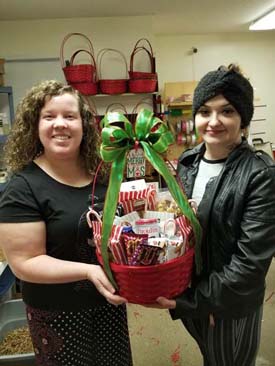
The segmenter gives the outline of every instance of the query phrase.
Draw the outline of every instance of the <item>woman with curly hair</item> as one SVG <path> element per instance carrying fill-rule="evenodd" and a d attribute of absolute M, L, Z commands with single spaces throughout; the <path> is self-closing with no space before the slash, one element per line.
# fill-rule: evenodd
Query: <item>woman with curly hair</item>
<path fill-rule="evenodd" d="M 132 365 L 125 304 L 127 300 L 118 296 L 97 261 L 85 218 L 85 214 L 95 172 L 100 160 L 98 154 L 99 136 L 91 114 L 82 96 L 70 86 L 66 86 L 56 81 L 45 81 L 31 89 L 19 104 L 14 124 L 5 149 L 7 166 L 11 174 L 11 178 L 1 198 L 0 205 L 0 243 L 3 248 L 9 264 L 16 277 L 22 281 L 22 294 L 26 307 L 28 321 L 37 365 L 44 366 Z M 103 175 L 97 179 L 93 198 L 95 206 L 104 200 L 106 188 Z"/>

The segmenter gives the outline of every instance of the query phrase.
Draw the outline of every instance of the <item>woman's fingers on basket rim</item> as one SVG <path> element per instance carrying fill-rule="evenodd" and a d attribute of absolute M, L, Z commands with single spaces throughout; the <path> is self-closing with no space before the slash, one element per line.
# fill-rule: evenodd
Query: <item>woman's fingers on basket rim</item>
<path fill-rule="evenodd" d="M 126 304 L 128 302 L 127 299 L 124 298 L 118 295 L 115 295 L 111 294 L 111 296 L 106 297 L 107 301 L 113 305 L 119 305 Z"/>
<path fill-rule="evenodd" d="M 168 299 L 164 297 L 158 297 L 156 300 L 156 302 L 162 307 L 160 308 L 167 309 L 175 309 L 176 307 L 176 301 L 172 299 Z"/>
<path fill-rule="evenodd" d="M 114 294 L 115 290 L 114 288 L 108 280 L 107 278 L 106 281 L 98 280 L 95 284 L 99 292 L 105 297 L 108 302 L 114 305 L 120 305 L 126 303 L 127 303 L 127 299 L 124 298 L 116 294 Z"/>

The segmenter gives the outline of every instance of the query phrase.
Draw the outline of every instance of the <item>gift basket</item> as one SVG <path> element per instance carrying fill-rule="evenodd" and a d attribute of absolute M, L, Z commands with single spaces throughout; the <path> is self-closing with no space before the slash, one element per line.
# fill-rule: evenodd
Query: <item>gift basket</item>
<path fill-rule="evenodd" d="M 159 296 L 172 298 L 184 291 L 189 286 L 194 263 L 198 272 L 200 271 L 200 252 L 201 230 L 197 218 L 186 197 L 180 185 L 171 173 L 161 155 L 173 141 L 173 135 L 168 129 L 166 123 L 154 116 L 152 111 L 143 109 L 138 113 L 134 126 L 123 114 L 116 112 L 107 114 L 101 122 L 102 126 L 102 141 L 100 152 L 103 161 L 111 164 L 110 176 L 102 216 L 91 207 L 87 215 L 88 222 L 92 230 L 98 258 L 110 280 L 118 290 L 118 293 L 132 303 L 143 304 L 154 303 Z M 146 182 L 142 177 L 142 154 L 162 177 L 166 183 L 167 188 L 160 188 L 157 182 Z M 127 176 L 141 178 L 122 182 L 125 175 L 125 166 L 137 162 L 141 164 L 134 165 L 135 171 L 131 167 L 126 169 Z"/>

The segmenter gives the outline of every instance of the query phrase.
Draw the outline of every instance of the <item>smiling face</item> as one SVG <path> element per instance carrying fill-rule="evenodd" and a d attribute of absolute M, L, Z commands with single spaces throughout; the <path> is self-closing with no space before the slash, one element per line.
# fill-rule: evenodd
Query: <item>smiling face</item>
<path fill-rule="evenodd" d="M 199 109 L 195 117 L 195 123 L 197 132 L 204 140 L 206 147 L 206 155 L 210 158 L 214 156 L 217 158 L 225 158 L 241 141 L 241 117 L 237 111 L 221 94 L 205 102 Z"/>
<path fill-rule="evenodd" d="M 80 145 L 82 140 L 83 132 L 82 120 L 80 115 L 78 99 L 73 95 L 65 92 L 65 94 L 54 96 L 46 100 L 45 104 L 40 113 L 38 129 L 39 137 L 44 149 L 44 154 L 55 159 L 71 159 L 79 157 Z"/>

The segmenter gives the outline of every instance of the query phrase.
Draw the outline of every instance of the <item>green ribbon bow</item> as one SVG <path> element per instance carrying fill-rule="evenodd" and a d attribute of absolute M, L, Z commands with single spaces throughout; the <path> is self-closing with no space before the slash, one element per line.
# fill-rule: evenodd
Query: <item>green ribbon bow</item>
<path fill-rule="evenodd" d="M 103 221 L 101 251 L 104 269 L 113 285 L 117 287 L 112 274 L 109 262 L 108 251 L 108 243 L 112 228 L 121 184 L 122 183 L 127 154 L 130 150 L 138 146 L 143 148 L 146 159 L 151 163 L 154 168 L 164 179 L 172 196 L 180 208 L 183 214 L 189 219 L 195 235 L 196 264 L 197 272 L 200 272 L 201 266 L 200 246 L 201 238 L 201 227 L 195 215 L 188 202 L 188 200 L 174 177 L 170 172 L 166 164 L 160 154 L 166 151 L 169 145 L 174 142 L 173 134 L 168 129 L 167 125 L 161 120 L 153 115 L 151 111 L 144 109 L 138 113 L 134 127 L 130 121 L 122 114 L 117 112 L 107 113 L 101 122 L 102 132 L 102 142 L 100 148 L 100 154 L 103 161 L 108 163 L 112 163 L 108 187 L 105 199 L 103 214 Z"/>

